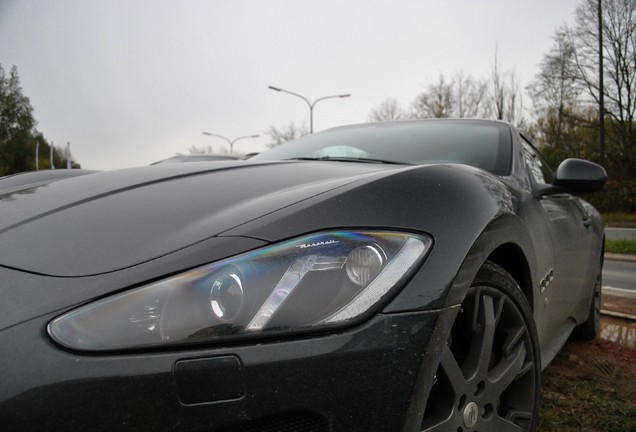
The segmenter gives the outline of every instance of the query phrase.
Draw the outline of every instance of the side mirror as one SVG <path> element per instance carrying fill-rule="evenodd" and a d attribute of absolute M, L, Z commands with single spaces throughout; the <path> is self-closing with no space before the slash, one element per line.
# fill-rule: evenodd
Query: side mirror
<path fill-rule="evenodd" d="M 607 178 L 607 174 L 604 168 L 599 165 L 589 161 L 575 158 L 570 158 L 562 162 L 557 169 L 555 178 L 552 184 L 558 188 L 562 188 L 564 192 L 577 193 L 591 193 L 601 191 Z"/>

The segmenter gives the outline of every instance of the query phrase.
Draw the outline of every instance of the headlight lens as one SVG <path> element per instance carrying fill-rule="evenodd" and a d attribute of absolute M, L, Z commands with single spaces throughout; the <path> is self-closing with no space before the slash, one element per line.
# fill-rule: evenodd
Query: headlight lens
<path fill-rule="evenodd" d="M 194 269 L 158 282 L 99 300 L 60 316 L 49 324 L 49 333 L 54 340 L 66 347 L 89 351 L 105 351 L 235 339 L 312 330 L 345 324 L 360 318 L 372 310 L 406 279 L 426 255 L 433 242 L 428 236 L 405 233 L 370 231 L 333 231 L 315 234 L 261 249 Z"/>

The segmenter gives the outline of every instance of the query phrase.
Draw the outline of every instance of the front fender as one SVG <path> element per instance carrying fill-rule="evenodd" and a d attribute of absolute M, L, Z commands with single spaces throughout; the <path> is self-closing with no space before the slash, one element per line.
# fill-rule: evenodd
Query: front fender
<path fill-rule="evenodd" d="M 496 176 L 467 165 L 443 165 L 417 166 L 387 170 L 308 199 L 221 234 L 258 238 L 272 243 L 316 231 L 334 229 L 365 229 L 370 228 L 391 229 L 426 233 L 433 237 L 435 243 L 428 257 L 412 279 L 383 311 L 390 313 L 442 308 L 459 302 L 462 296 L 454 294 L 458 283 L 461 290 L 468 282 L 456 276 L 467 260 L 472 263 L 475 259 L 474 245 L 492 221 L 514 213 L 517 199 L 508 187 Z M 469 265 L 468 273 L 474 272 Z"/>

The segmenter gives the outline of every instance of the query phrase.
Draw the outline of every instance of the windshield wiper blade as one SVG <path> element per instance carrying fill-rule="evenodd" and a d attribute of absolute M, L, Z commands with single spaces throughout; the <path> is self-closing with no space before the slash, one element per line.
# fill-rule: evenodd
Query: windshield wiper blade
<path fill-rule="evenodd" d="M 319 161 L 334 161 L 353 162 L 366 163 L 387 164 L 410 165 L 409 163 L 403 162 L 369 158 L 355 157 L 333 156 L 322 156 L 318 157 L 297 157 L 286 159 L 289 160 L 296 160 Z"/>

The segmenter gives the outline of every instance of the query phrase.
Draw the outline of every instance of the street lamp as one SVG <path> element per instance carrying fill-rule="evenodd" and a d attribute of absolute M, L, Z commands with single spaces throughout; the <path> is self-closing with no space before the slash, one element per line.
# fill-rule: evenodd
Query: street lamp
<path fill-rule="evenodd" d="M 604 120 L 605 116 L 604 101 L 604 84 L 603 80 L 604 76 L 603 53 L 603 36 L 602 1 L 598 0 L 598 8 L 597 12 L 598 16 L 598 40 L 599 72 L 599 148 L 599 156 L 601 166 L 605 165 L 605 129 Z"/>
<path fill-rule="evenodd" d="M 321 97 L 311 102 L 305 97 L 297 93 L 276 87 L 272 86 L 268 86 L 269 89 L 279 92 L 283 92 L 300 98 L 304 100 L 308 105 L 310 109 L 310 133 L 313 133 L 313 109 L 317 102 L 327 99 L 334 98 L 341 98 L 350 97 L 350 94 L 343 94 L 328 96 Z"/>
<path fill-rule="evenodd" d="M 204 135 L 217 137 L 223 139 L 229 143 L 230 149 L 230 153 L 234 152 L 233 151 L 233 144 L 237 141 L 243 139 L 254 138 L 258 138 L 259 136 L 258 134 L 254 135 L 242 136 L 232 139 L 230 139 L 227 137 L 213 133 L 205 132 L 206 131 L 202 132 Z"/>

